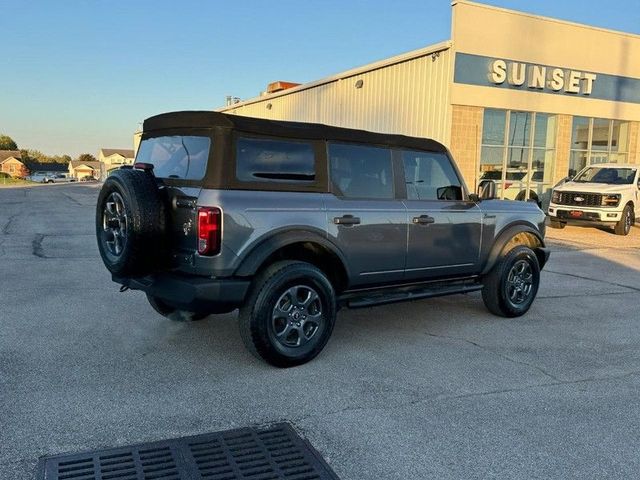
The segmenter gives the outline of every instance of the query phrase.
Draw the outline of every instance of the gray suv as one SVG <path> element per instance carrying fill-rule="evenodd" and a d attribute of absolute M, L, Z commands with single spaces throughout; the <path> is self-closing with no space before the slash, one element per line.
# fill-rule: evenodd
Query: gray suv
<path fill-rule="evenodd" d="M 485 181 L 478 195 L 469 193 L 447 149 L 435 140 L 383 134 L 323 125 L 276 121 L 198 111 L 163 114 L 146 119 L 135 165 L 118 169 L 107 178 L 99 196 L 95 220 L 99 252 L 114 281 L 126 288 L 145 292 L 151 306 L 160 314 L 175 320 L 198 320 L 215 313 L 227 313 L 239 307 L 239 326 L 244 343 L 253 354 L 275 366 L 286 367 L 305 363 L 318 355 L 330 338 L 339 307 L 355 308 L 481 290 L 484 303 L 492 313 L 510 318 L 526 314 L 538 291 L 540 271 L 550 255 L 544 244 L 544 214 L 535 203 L 494 200 L 495 184 Z"/>

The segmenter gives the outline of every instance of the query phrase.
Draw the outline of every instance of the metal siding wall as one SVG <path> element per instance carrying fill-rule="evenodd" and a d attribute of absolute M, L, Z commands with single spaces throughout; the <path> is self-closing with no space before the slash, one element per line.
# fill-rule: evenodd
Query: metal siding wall
<path fill-rule="evenodd" d="M 228 113 L 272 119 L 313 122 L 387 133 L 394 133 L 433 138 L 447 144 L 449 140 L 451 111 L 449 94 L 451 77 L 452 57 L 450 49 L 445 49 L 434 60 L 431 54 L 300 91 L 276 97 L 267 96 L 258 102 L 223 109 Z M 355 83 L 359 80 L 363 80 L 363 88 L 355 89 Z M 271 109 L 265 108 L 268 103 L 273 104 Z"/>

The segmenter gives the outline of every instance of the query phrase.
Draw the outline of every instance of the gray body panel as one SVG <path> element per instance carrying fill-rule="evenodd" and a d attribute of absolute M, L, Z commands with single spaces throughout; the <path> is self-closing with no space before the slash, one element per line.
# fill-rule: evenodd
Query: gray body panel
<path fill-rule="evenodd" d="M 444 201 L 404 200 L 407 209 L 409 228 L 405 278 L 409 280 L 468 274 L 473 274 L 478 268 L 482 235 L 482 213 L 478 205 L 470 201 Z M 433 223 L 414 223 L 422 216 L 427 216 L 433 219 Z"/>
<path fill-rule="evenodd" d="M 352 273 L 351 286 L 402 281 L 404 272 L 406 256 L 407 222 L 406 208 L 400 200 L 361 200 L 343 199 L 330 194 L 325 196 L 325 203 L 327 210 L 327 225 L 329 238 L 342 252 L 349 261 L 349 269 Z M 360 224 L 350 225 L 335 224 L 335 219 L 350 215 L 360 220 Z"/>
<path fill-rule="evenodd" d="M 349 288 L 359 288 L 368 286 L 480 274 L 498 237 L 510 226 L 519 225 L 537 232 L 543 238 L 545 215 L 534 203 L 493 199 L 476 203 L 470 201 L 358 200 L 345 200 L 329 193 L 283 192 L 201 189 L 197 206 L 220 207 L 223 213 L 222 250 L 216 257 L 201 257 L 196 254 L 193 263 L 180 266 L 181 271 L 214 277 L 250 276 L 255 268 L 246 267 L 248 260 L 261 249 L 267 250 L 301 242 L 319 242 L 342 260 L 349 278 Z M 333 218 L 351 215 L 360 219 L 360 223 L 353 225 L 337 225 Z M 414 225 L 411 219 L 424 214 L 434 217 L 434 224 Z"/>

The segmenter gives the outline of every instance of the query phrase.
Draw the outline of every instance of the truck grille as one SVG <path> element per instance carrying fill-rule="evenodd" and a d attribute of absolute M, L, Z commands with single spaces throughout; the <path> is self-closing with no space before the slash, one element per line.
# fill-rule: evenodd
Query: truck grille
<path fill-rule="evenodd" d="M 598 207 L 602 205 L 602 195 L 595 193 L 569 192 L 559 192 L 559 197 L 556 203 L 562 205 L 580 206 L 587 207 Z"/>

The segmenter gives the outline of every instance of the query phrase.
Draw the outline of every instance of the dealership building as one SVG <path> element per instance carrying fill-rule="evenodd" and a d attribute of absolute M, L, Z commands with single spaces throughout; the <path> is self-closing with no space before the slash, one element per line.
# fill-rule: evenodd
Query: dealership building
<path fill-rule="evenodd" d="M 220 110 L 235 114 L 274 119 L 322 123 L 381 132 L 433 138 L 443 143 L 450 149 L 470 189 L 474 189 L 483 178 L 496 181 L 500 197 L 512 199 L 536 198 L 546 203 L 553 185 L 589 164 L 606 162 L 640 163 L 640 36 L 460 0 L 453 3 L 451 40 L 301 85 L 282 82 L 271 84 L 269 90 L 256 98 L 228 105 Z"/>

